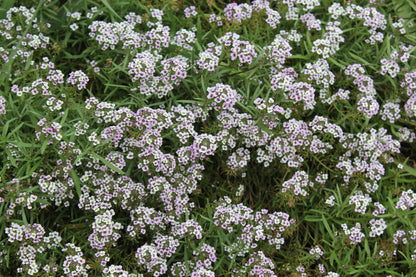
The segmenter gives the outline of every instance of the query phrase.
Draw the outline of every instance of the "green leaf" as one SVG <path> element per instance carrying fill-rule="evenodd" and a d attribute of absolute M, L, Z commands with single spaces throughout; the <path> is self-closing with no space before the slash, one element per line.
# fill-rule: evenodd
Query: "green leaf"
<path fill-rule="evenodd" d="M 323 219 L 319 218 L 312 216 L 311 216 L 308 215 L 304 217 L 304 220 L 307 222 L 321 222 L 322 220 Z"/>
<path fill-rule="evenodd" d="M 44 199 L 42 199 L 38 197 L 36 200 L 37 203 L 41 203 L 46 205 L 50 205 L 50 202 L 49 202 Z"/>
<path fill-rule="evenodd" d="M 23 219 L 24 225 L 26 225 L 27 227 L 28 223 L 26 216 L 25 210 L 23 206 L 21 208 L 22 221 Z"/>
<path fill-rule="evenodd" d="M 328 61 L 333 64 L 337 65 L 339 68 L 343 69 L 347 66 L 345 65 L 340 63 L 343 61 L 339 60 L 338 61 L 330 57 L 328 57 L 327 60 Z"/>
<path fill-rule="evenodd" d="M 65 122 L 69 112 L 69 109 L 66 109 L 64 113 L 60 122 L 60 125 L 63 126 Z"/>
<path fill-rule="evenodd" d="M 2 135 L 3 138 L 6 137 L 7 131 L 8 133 L 9 124 L 16 119 L 18 118 L 14 118 L 12 119 L 7 121 L 5 125 L 3 126 Z"/>
<path fill-rule="evenodd" d="M 6 17 L 6 15 L 7 11 L 15 5 L 15 0 L 5 0 L 2 4 L 0 8 L 0 18 L 2 19 Z"/>
<path fill-rule="evenodd" d="M 368 242 L 368 241 L 366 238 L 364 241 L 364 249 L 368 257 L 371 257 L 371 253 L 370 248 Z"/>
<path fill-rule="evenodd" d="M 70 175 L 74 182 L 75 188 L 77 193 L 79 197 L 82 195 L 81 186 L 81 182 L 79 178 L 78 177 L 78 176 L 74 170 L 71 170 Z"/>
<path fill-rule="evenodd" d="M 416 13 L 416 5 L 414 1 L 415 0 L 407 0 L 407 3 L 410 7 L 411 5 L 411 7 Z"/>
<path fill-rule="evenodd" d="M 47 146 L 48 146 L 48 141 L 50 140 L 46 139 L 45 139 L 41 147 L 41 154 L 44 154 L 45 151 Z"/>
<path fill-rule="evenodd" d="M 20 148 L 20 149 L 25 148 L 40 148 L 40 145 L 35 144 L 31 143 L 27 143 L 19 141 L 13 141 L 13 145 L 14 144 Z"/>
<path fill-rule="evenodd" d="M 359 61 L 364 65 L 370 65 L 370 63 L 366 60 L 355 54 L 351 52 L 348 53 L 354 58 Z"/>
<path fill-rule="evenodd" d="M 9 149 L 5 149 L 5 151 L 11 163 L 14 167 L 17 167 L 16 159 L 14 157 L 10 152 Z"/>
<path fill-rule="evenodd" d="M 324 216 L 323 214 L 322 217 L 322 221 L 326 230 L 327 230 L 332 239 L 335 239 L 334 234 L 327 221 L 325 217 Z"/>
<path fill-rule="evenodd" d="M 407 165 L 403 165 L 406 172 L 407 172 L 413 176 L 415 176 L 416 178 L 416 169 L 413 168 Z"/>
<path fill-rule="evenodd" d="M 212 223 L 213 223 L 213 220 L 202 215 L 200 215 L 200 217 Z"/>
<path fill-rule="evenodd" d="M 111 169 L 120 174 L 125 175 L 127 174 L 121 170 L 108 161 L 104 158 L 100 156 L 95 153 L 92 153 L 92 155 L 93 157 L 98 159 L 107 166 Z"/>
<path fill-rule="evenodd" d="M 309 56 L 305 56 L 300 54 L 296 54 L 294 55 L 293 55 L 289 57 L 286 58 L 289 59 L 298 59 L 309 60 L 312 58 Z"/>
<path fill-rule="evenodd" d="M 398 0 L 394 1 L 394 8 L 396 13 L 398 17 L 403 18 L 408 18 L 413 15 L 412 14 L 411 8 L 413 8 L 409 4 L 410 1 L 405 0 L 397 1 Z"/>
<path fill-rule="evenodd" d="M 309 31 L 307 31 L 306 36 L 306 42 L 307 46 L 306 49 L 312 49 L 313 45 L 311 35 Z"/>
<path fill-rule="evenodd" d="M 217 261 L 216 261 L 215 265 L 216 264 L 213 270 L 214 270 L 214 271 L 218 269 L 222 263 L 222 262 L 226 257 L 227 256 L 223 256 Z"/>
<path fill-rule="evenodd" d="M 337 261 L 338 264 L 338 260 L 337 253 L 334 251 L 333 251 L 330 256 L 330 265 L 332 266 L 334 265 L 334 261 Z"/>
<path fill-rule="evenodd" d="M 244 104 L 239 101 L 237 101 L 236 104 L 241 107 L 241 108 L 249 113 L 249 114 L 253 114 L 254 110 L 250 109 L 250 107 L 248 107 L 248 106 Z"/>
<path fill-rule="evenodd" d="M 120 20 L 123 21 L 123 18 L 118 15 L 110 5 L 107 0 L 102 0 L 102 2 L 110 12 Z"/>
<path fill-rule="evenodd" d="M 13 129 L 14 130 L 10 132 L 7 136 L 8 137 L 12 136 L 12 135 L 18 131 L 24 124 L 23 122 L 21 123 L 17 126 L 17 127 Z"/>

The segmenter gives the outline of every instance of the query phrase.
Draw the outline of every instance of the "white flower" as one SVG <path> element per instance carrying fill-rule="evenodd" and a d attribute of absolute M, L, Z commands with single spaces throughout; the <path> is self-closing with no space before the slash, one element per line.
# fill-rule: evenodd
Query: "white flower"
<path fill-rule="evenodd" d="M 77 30 L 79 27 L 76 23 L 74 23 L 69 26 L 73 32 L 74 31 Z"/>

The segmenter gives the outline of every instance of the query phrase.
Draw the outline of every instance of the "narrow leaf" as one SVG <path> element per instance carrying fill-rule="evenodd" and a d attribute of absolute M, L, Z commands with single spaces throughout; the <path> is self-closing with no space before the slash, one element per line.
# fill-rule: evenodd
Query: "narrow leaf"
<path fill-rule="evenodd" d="M 78 177 L 75 171 L 73 169 L 70 173 L 71 178 L 73 179 L 76 191 L 79 197 L 82 195 L 81 186 L 81 182 Z"/>
<path fill-rule="evenodd" d="M 104 158 L 100 156 L 95 153 L 92 153 L 92 155 L 93 157 L 98 159 L 111 169 L 120 174 L 125 175 L 127 174 L 121 170 L 108 161 Z"/>

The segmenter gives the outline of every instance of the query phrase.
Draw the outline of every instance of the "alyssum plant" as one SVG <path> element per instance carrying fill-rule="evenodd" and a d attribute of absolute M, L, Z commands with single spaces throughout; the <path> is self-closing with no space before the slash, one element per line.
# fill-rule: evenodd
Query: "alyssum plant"
<path fill-rule="evenodd" d="M 0 169 L 0 274 L 32 276 L 415 276 L 416 244 L 415 136 L 416 98 L 415 19 L 416 7 L 411 1 L 351 1 L 258 0 L 240 4 L 212 0 L 195 7 L 194 1 L 87 1 L 42 1 L 14 7 L 14 0 L 2 4 L 0 27 L 0 108 L 2 165 Z"/>

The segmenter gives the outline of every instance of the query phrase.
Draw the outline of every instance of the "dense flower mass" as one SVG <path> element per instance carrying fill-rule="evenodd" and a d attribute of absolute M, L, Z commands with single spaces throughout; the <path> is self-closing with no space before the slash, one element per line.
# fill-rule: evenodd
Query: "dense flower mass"
<path fill-rule="evenodd" d="M 403 0 L 399 8 L 384 1 L 256 0 L 225 4 L 221 1 L 145 1 L 130 2 L 104 1 L 97 7 L 90 2 L 59 6 L 53 1 L 41 1 L 34 7 L 11 7 L 6 3 L 0 10 L 0 160 L 0 276 L 215 276 L 416 276 L 415 185 L 416 181 L 415 130 L 416 105 L 415 6 Z"/>

